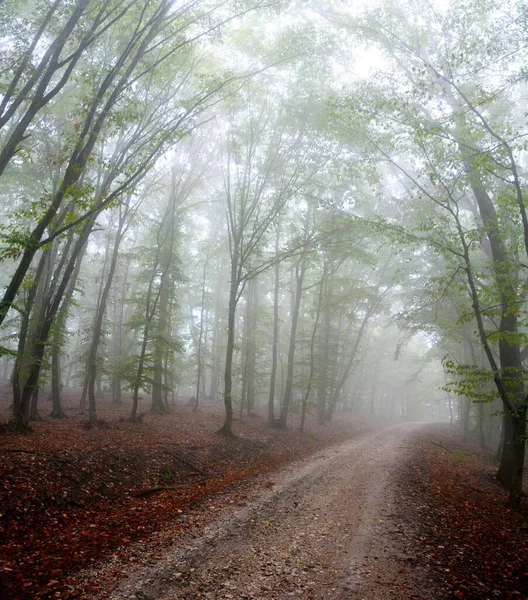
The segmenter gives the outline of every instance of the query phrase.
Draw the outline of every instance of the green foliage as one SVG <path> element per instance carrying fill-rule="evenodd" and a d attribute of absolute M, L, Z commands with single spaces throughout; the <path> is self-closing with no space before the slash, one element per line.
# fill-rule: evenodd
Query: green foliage
<path fill-rule="evenodd" d="M 174 473 L 171 465 L 167 463 L 163 463 L 160 468 L 160 478 L 161 482 L 166 483 L 170 483 L 174 481 L 175 479 L 175 475 Z"/>
<path fill-rule="evenodd" d="M 445 371 L 447 375 L 453 378 L 442 389 L 448 393 L 472 399 L 475 402 L 479 402 L 490 403 L 499 398 L 498 393 L 495 387 L 495 379 L 496 375 L 490 370 L 476 365 L 466 364 L 459 364 L 449 357 L 445 356 L 442 362 Z"/>
<path fill-rule="evenodd" d="M 6 357 L 15 358 L 16 358 L 18 354 L 15 350 L 8 348 L 4 346 L 0 345 L 0 358 Z"/>

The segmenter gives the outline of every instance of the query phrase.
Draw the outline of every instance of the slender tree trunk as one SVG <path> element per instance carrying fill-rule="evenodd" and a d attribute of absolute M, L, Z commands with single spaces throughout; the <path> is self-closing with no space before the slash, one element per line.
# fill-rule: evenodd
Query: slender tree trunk
<path fill-rule="evenodd" d="M 89 391 L 92 366 L 90 363 L 92 359 L 90 355 L 95 329 L 95 327 L 92 327 L 92 334 L 88 348 L 87 356 L 85 364 L 85 369 L 82 394 L 81 393 L 80 409 L 86 410 L 87 400 L 89 405 Z M 94 323 L 96 321 L 101 299 L 105 285 L 108 261 L 110 260 L 110 253 L 111 239 L 108 235 L 104 254 L 104 258 L 102 267 L 97 299 L 95 307 Z M 97 366 L 95 358 L 95 366 L 93 369 L 93 373 L 94 381 L 96 378 Z M 95 422 L 95 403 L 94 401 L 93 414 L 93 419 Z M 90 416 L 90 421 L 92 421 L 92 416 Z"/>
<path fill-rule="evenodd" d="M 87 365 L 87 369 L 89 413 L 89 421 L 94 424 L 97 420 L 96 409 L 96 383 L 99 382 L 98 386 L 100 389 L 100 379 L 98 379 L 97 358 L 99 345 L 102 334 L 104 316 L 106 312 L 106 307 L 116 268 L 119 254 L 120 243 L 126 230 L 125 225 L 128 214 L 127 207 L 123 208 L 119 218 L 118 228 L 115 237 L 114 246 L 108 272 L 105 283 L 100 296 L 93 327 L 92 338 L 88 354 Z"/>
<path fill-rule="evenodd" d="M 52 351 L 52 366 L 51 389 L 52 411 L 49 417 L 54 418 L 61 419 L 66 417 L 61 404 L 61 394 L 62 386 L 60 361 L 63 342 L 63 330 L 66 326 L 66 321 L 68 317 L 69 309 L 74 291 L 80 272 L 82 262 L 86 252 L 88 239 L 86 242 L 80 253 L 66 291 L 63 303 L 56 320 L 55 332 L 51 343 Z"/>
<path fill-rule="evenodd" d="M 222 313 L 224 306 L 224 295 L 223 282 L 225 273 L 223 267 L 219 265 L 217 273 L 217 278 L 215 286 L 215 301 L 213 325 L 213 332 L 211 346 L 211 382 L 209 395 L 214 402 L 218 401 L 220 373 L 222 366 L 222 355 L 221 348 L 223 344 L 223 330 L 224 332 Z"/>
<path fill-rule="evenodd" d="M 364 335 L 371 317 L 374 315 L 387 291 L 380 295 L 379 291 L 385 274 L 391 260 L 390 256 L 382 270 L 378 284 L 377 283 L 375 294 L 366 310 L 358 332 L 351 352 L 342 374 L 333 392 L 332 398 L 327 407 L 325 415 L 325 421 L 331 421 L 339 396 L 353 368 L 356 365 L 358 352 Z"/>
<path fill-rule="evenodd" d="M 232 262 L 228 312 L 228 328 L 226 354 L 224 377 L 224 396 L 225 418 L 224 423 L 218 433 L 227 437 L 233 437 L 232 425 L 233 421 L 232 390 L 232 372 L 234 348 L 235 336 L 235 325 L 237 298 L 239 290 L 237 269 L 238 263 L 236 255 Z"/>
<path fill-rule="evenodd" d="M 203 341 L 205 297 L 206 278 L 209 255 L 208 253 L 206 259 L 204 262 L 201 292 L 201 297 L 200 320 L 198 337 L 197 358 L 197 372 L 196 395 L 196 400 L 194 410 L 197 411 L 201 392 L 202 364 L 202 347 Z"/>
<path fill-rule="evenodd" d="M 124 310 L 126 299 L 129 272 L 131 259 L 127 258 L 125 269 L 118 310 L 118 316 L 113 330 L 116 337 L 114 344 L 114 363 L 117 356 L 117 365 L 114 364 L 114 369 L 112 375 L 112 403 L 118 405 L 122 404 L 122 385 L 121 381 L 122 377 L 123 361 L 123 337 L 124 315 Z"/>
<path fill-rule="evenodd" d="M 158 264 L 158 256 L 152 272 L 148 287 L 147 293 L 145 315 L 145 324 L 143 330 L 142 342 L 133 391 L 133 400 L 130 420 L 134 423 L 138 421 L 137 413 L 139 401 L 139 391 L 143 382 L 143 376 L 145 365 L 147 345 L 151 329 L 152 321 L 159 299 L 159 290 L 156 298 L 153 299 L 153 294 L 154 280 L 156 276 L 156 267 Z"/>
<path fill-rule="evenodd" d="M 62 407 L 61 400 L 61 377 L 60 356 L 61 352 L 58 340 L 54 340 L 52 348 L 51 377 L 51 392 L 52 410 L 50 414 L 51 418 L 61 419 L 67 417 Z"/>
<path fill-rule="evenodd" d="M 318 423 L 321 425 L 325 423 L 328 377 L 330 344 L 331 326 L 331 321 L 330 306 L 327 304 L 324 311 L 324 327 L 323 348 L 321 364 L 319 368 L 320 372 L 318 390 L 317 403 Z M 325 290 L 324 297 L 328 299 L 328 278 L 325 282 Z"/>
<path fill-rule="evenodd" d="M 163 371 L 165 353 L 170 344 L 169 339 L 171 327 L 170 323 L 171 301 L 171 270 L 174 254 L 174 249 L 176 230 L 175 215 L 178 198 L 176 187 L 173 179 L 173 185 L 169 202 L 158 237 L 158 255 L 162 268 L 157 298 L 149 317 L 147 312 L 147 321 L 152 321 L 157 311 L 157 324 L 155 334 L 153 357 L 153 379 L 151 412 L 160 413 L 168 412 L 164 401 L 163 381 L 164 369 Z M 165 231 L 165 237 L 161 239 L 161 233 Z M 154 268 L 153 275 L 155 274 L 156 268 Z"/>
<path fill-rule="evenodd" d="M 34 391 L 38 386 L 38 382 L 44 353 L 51 329 L 57 314 L 61 307 L 65 291 L 83 247 L 91 231 L 94 220 L 86 221 L 76 242 L 65 267 L 61 280 L 56 289 L 40 325 L 38 334 L 35 339 L 31 353 L 32 359 L 26 382 L 20 398 L 20 414 L 23 415 L 28 406 Z M 23 422 L 19 423 L 15 422 L 17 426 L 23 426 Z"/>
<path fill-rule="evenodd" d="M 378 357 L 376 364 L 372 381 L 371 393 L 370 394 L 369 413 L 371 417 L 376 417 L 376 408 L 377 390 L 378 376 L 379 374 L 380 360 Z"/>
<path fill-rule="evenodd" d="M 310 341 L 310 367 L 307 387 L 302 402 L 302 410 L 300 426 L 299 428 L 300 432 L 304 432 L 305 421 L 308 401 L 311 393 L 315 363 L 315 344 L 317 336 L 318 327 L 320 319 L 322 306 L 324 285 L 327 275 L 327 267 L 325 262 L 322 278 L 320 284 L 316 310 L 315 321 L 312 329 L 312 333 Z"/>
<path fill-rule="evenodd" d="M 450 395 L 448 393 L 448 405 L 450 417 L 450 425 L 453 426 L 453 415 L 452 400 Z"/>
<path fill-rule="evenodd" d="M 169 270 L 166 268 L 160 282 L 160 286 L 157 329 L 153 352 L 153 375 L 151 412 L 155 413 L 162 414 L 167 412 L 163 397 L 163 386 L 164 364 L 165 351 L 168 345 L 167 340 L 169 333 L 170 326 L 169 309 L 170 299 Z"/>
<path fill-rule="evenodd" d="M 325 422 L 331 421 L 333 415 L 341 392 L 354 366 L 355 366 L 360 345 L 366 330 L 369 320 L 374 313 L 379 301 L 375 300 L 370 308 L 368 308 L 362 321 L 354 342 L 350 355 L 330 400 L 328 403 L 324 417 Z M 372 398 L 371 400 L 371 412 L 372 410 Z"/>
<path fill-rule="evenodd" d="M 242 419 L 244 410 L 246 397 L 247 393 L 247 373 L 248 371 L 247 358 L 243 356 L 242 363 L 242 382 L 240 400 L 239 418 Z"/>
<path fill-rule="evenodd" d="M 283 399 L 281 409 L 281 413 L 277 423 L 278 428 L 283 429 L 287 429 L 287 420 L 292 393 L 293 384 L 294 364 L 297 330 L 303 287 L 304 278 L 306 266 L 306 256 L 303 254 L 295 269 L 295 280 L 296 284 L 294 305 L 293 307 L 288 356 L 287 374 Z"/>
<path fill-rule="evenodd" d="M 279 319 L 279 303 L 280 281 L 280 272 L 279 263 L 277 259 L 274 268 L 274 284 L 273 307 L 273 327 L 272 350 L 272 361 L 270 379 L 270 384 L 268 400 L 268 426 L 275 426 L 276 422 L 274 409 L 276 382 L 278 362 Z M 277 224 L 275 244 L 275 255 L 277 258 L 280 244 L 280 226 Z"/>
<path fill-rule="evenodd" d="M 256 372 L 256 348 L 257 326 L 258 309 L 259 305 L 258 298 L 258 279 L 251 280 L 249 285 L 250 311 L 248 324 L 247 345 L 246 371 L 247 391 L 246 398 L 247 412 L 248 416 L 252 415 L 255 406 L 256 396 L 256 388 L 255 384 Z"/>

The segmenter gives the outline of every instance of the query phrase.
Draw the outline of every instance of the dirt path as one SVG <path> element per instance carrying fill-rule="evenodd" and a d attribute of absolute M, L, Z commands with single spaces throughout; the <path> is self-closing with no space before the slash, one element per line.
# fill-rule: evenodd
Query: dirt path
<path fill-rule="evenodd" d="M 366 600 L 405 599 L 437 599 L 441 597 L 428 577 L 417 543 L 418 533 L 406 528 L 401 511 L 413 510 L 398 503 L 398 489 L 392 476 L 411 450 L 412 435 L 420 429 L 420 424 L 404 424 L 387 428 L 380 432 L 367 434 L 304 459 L 277 472 L 273 478 L 274 483 L 244 506 L 223 510 L 198 536 L 178 541 L 178 547 L 171 550 L 154 566 L 150 564 L 130 575 L 109 597 L 115 600 L 135 598 L 168 600 L 209 598 L 258 599 L 277 599 L 293 597 L 305 599 L 354 598 Z"/>

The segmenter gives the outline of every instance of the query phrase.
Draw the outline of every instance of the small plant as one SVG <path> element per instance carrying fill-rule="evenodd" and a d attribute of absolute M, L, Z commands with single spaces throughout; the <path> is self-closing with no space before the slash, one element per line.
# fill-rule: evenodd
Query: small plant
<path fill-rule="evenodd" d="M 160 478 L 162 482 L 167 483 L 173 482 L 175 478 L 171 465 L 167 463 L 163 463 L 161 466 L 160 473 Z"/>

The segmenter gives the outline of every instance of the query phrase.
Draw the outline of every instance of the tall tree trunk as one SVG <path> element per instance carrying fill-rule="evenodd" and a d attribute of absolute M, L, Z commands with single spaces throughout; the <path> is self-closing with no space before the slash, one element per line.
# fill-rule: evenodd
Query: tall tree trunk
<path fill-rule="evenodd" d="M 52 411 L 49 417 L 54 418 L 61 419 L 66 417 L 61 404 L 61 394 L 62 386 L 60 361 L 63 342 L 63 329 L 65 328 L 70 306 L 74 291 L 80 272 L 82 262 L 86 252 L 88 239 L 86 242 L 80 253 L 66 291 L 64 301 L 57 317 L 55 330 L 51 344 L 52 350 L 52 366 L 51 389 Z"/>
<path fill-rule="evenodd" d="M 94 424 L 97 420 L 96 409 L 96 383 L 100 388 L 100 379 L 98 379 L 97 359 L 99 346 L 102 334 L 103 322 L 106 311 L 106 307 L 118 260 L 120 244 L 126 231 L 126 222 L 129 214 L 128 205 L 125 205 L 121 210 L 108 272 L 99 300 L 94 321 L 91 343 L 88 353 L 87 364 L 87 376 L 88 383 L 87 387 L 89 408 L 89 421 Z"/>
<path fill-rule="evenodd" d="M 112 403 L 118 405 L 122 404 L 122 386 L 123 354 L 123 332 L 125 308 L 129 271 L 131 260 L 127 258 L 120 297 L 120 301 L 116 305 L 117 313 L 117 318 L 113 328 L 114 336 L 114 364 L 117 357 L 117 366 L 115 363 L 112 375 Z"/>
<path fill-rule="evenodd" d="M 256 387 L 255 383 L 256 375 L 256 349 L 257 327 L 257 321 L 259 304 L 258 291 L 258 279 L 251 280 L 249 285 L 250 307 L 248 336 L 247 347 L 246 373 L 247 381 L 247 412 L 248 416 L 252 415 L 255 406 L 256 398 Z"/>
<path fill-rule="evenodd" d="M 27 338 L 34 326 L 31 322 L 31 317 L 34 306 L 42 301 L 41 298 L 44 293 L 44 288 L 43 281 L 48 276 L 49 268 L 49 251 L 45 251 L 40 258 L 37 269 L 34 283 L 30 288 L 25 302 L 18 339 L 17 355 L 14 364 L 12 376 L 13 400 L 13 415 L 16 426 L 22 429 L 27 429 L 29 418 L 29 407 L 22 407 L 21 396 L 25 380 L 25 373 L 28 368 L 25 352 Z"/>
<path fill-rule="evenodd" d="M 304 252 L 295 270 L 295 280 L 296 286 L 291 325 L 288 355 L 287 373 L 285 387 L 280 416 L 277 422 L 277 427 L 281 429 L 286 429 L 287 425 L 287 420 L 292 393 L 294 369 L 294 363 L 296 343 L 297 329 L 301 303 L 306 265 L 306 257 Z"/>
<path fill-rule="evenodd" d="M 327 266 L 325 262 L 322 279 L 320 283 L 315 318 L 310 341 L 310 367 L 307 387 L 302 402 L 302 410 L 300 426 L 299 428 L 300 432 L 304 432 L 305 421 L 308 401 L 311 393 L 315 363 L 315 345 L 322 307 L 324 283 L 327 276 Z"/>
<path fill-rule="evenodd" d="M 372 379 L 372 383 L 370 395 L 369 413 L 371 417 L 376 417 L 376 410 L 377 388 L 378 380 L 380 364 L 380 359 L 378 358 L 375 365 L 374 375 Z"/>
<path fill-rule="evenodd" d="M 145 323 L 143 329 L 142 341 L 133 390 L 133 398 L 130 421 L 135 422 L 139 420 L 137 414 L 139 399 L 139 391 L 143 383 L 143 376 L 145 365 L 147 345 L 151 329 L 152 322 L 159 299 L 159 294 L 160 290 L 158 287 L 158 294 L 154 298 L 154 283 L 157 273 L 157 267 L 159 264 L 159 245 L 158 252 L 148 285 L 146 301 L 145 316 Z"/>
<path fill-rule="evenodd" d="M 61 350 L 58 340 L 54 340 L 52 348 L 51 375 L 51 392 L 52 410 L 50 414 L 50 418 L 62 419 L 66 417 L 66 415 L 62 407 L 61 398 L 61 387 L 62 389 L 60 360 Z"/>
<path fill-rule="evenodd" d="M 209 257 L 209 253 L 207 253 L 206 261 L 204 261 L 201 291 L 201 296 L 200 319 L 198 336 L 197 359 L 197 371 L 196 394 L 196 400 L 194 410 L 198 410 L 198 404 L 200 400 L 202 371 L 202 353 L 203 337 L 204 325 L 205 293 L 207 269 Z"/>
<path fill-rule="evenodd" d="M 279 262 L 277 258 L 280 245 L 280 226 L 277 224 L 275 244 L 275 254 L 276 260 L 274 268 L 274 283 L 273 306 L 273 322 L 272 355 L 272 361 L 270 379 L 270 384 L 268 400 L 268 426 L 275 426 L 275 413 L 274 409 L 276 382 L 278 362 L 279 321 L 279 303 L 280 281 L 280 273 Z"/>
<path fill-rule="evenodd" d="M 526 417 L 528 402 L 524 386 L 520 345 L 518 338 L 518 311 L 522 296 L 514 263 L 511 259 L 494 203 L 486 188 L 480 172 L 480 165 L 474 153 L 467 150 L 472 144 L 467 144 L 465 139 L 467 106 L 462 101 L 461 90 L 445 79 L 440 79 L 447 101 L 458 118 L 457 140 L 462 161 L 488 239 L 492 257 L 493 274 L 500 296 L 501 309 L 499 349 L 500 368 L 491 349 L 482 320 L 479 297 L 474 281 L 468 247 L 457 215 L 457 225 L 464 250 L 464 260 L 481 342 L 494 375 L 495 383 L 504 407 L 504 444 L 497 479 L 509 489 L 509 500 L 512 505 L 519 506 L 521 501 L 526 439 Z M 512 174 L 516 183 L 517 197 L 523 224 L 525 245 L 528 254 L 528 224 L 522 191 L 520 187 L 512 152 L 506 141 L 494 135 L 507 152 L 511 162 Z M 438 74 L 432 69 L 436 79 Z"/>
<path fill-rule="evenodd" d="M 342 390 L 352 370 L 356 366 L 358 353 L 361 343 L 371 317 L 375 314 L 388 291 L 388 287 L 383 293 L 380 293 L 380 288 L 383 282 L 384 277 L 392 257 L 389 257 L 383 267 L 375 291 L 370 303 L 367 307 L 359 329 L 354 342 L 349 358 L 333 392 L 332 397 L 326 409 L 325 417 L 325 421 L 330 421 L 332 417 Z"/>
<path fill-rule="evenodd" d="M 160 281 L 157 331 L 154 343 L 153 356 L 153 372 L 151 412 L 161 414 L 168 412 L 164 402 L 163 386 L 164 364 L 164 359 L 168 342 L 167 338 L 169 334 L 170 326 L 169 307 L 170 309 L 170 293 L 169 270 L 165 269 Z"/>
<path fill-rule="evenodd" d="M 20 408 L 19 415 L 23 419 L 34 391 L 38 386 L 38 382 L 44 354 L 46 346 L 52 326 L 61 307 L 65 291 L 69 282 L 80 254 L 92 229 L 95 217 L 86 221 L 80 234 L 66 263 L 61 279 L 54 288 L 54 294 L 49 303 L 46 310 L 45 315 L 40 324 L 38 333 L 33 344 L 33 348 L 31 354 L 31 363 L 28 374 L 20 399 Z M 15 423 L 17 427 L 24 427 L 24 420 L 17 422 L 15 418 Z"/>
<path fill-rule="evenodd" d="M 375 300 L 367 310 L 360 326 L 347 362 L 330 400 L 327 405 L 324 417 L 325 422 L 331 421 L 333 415 L 341 392 L 351 372 L 356 365 L 359 348 L 367 327 L 369 321 L 374 312 L 380 300 Z M 371 401 L 371 408 L 372 406 L 372 399 Z"/>
<path fill-rule="evenodd" d="M 167 209 L 157 239 L 159 261 L 162 269 L 156 302 L 153 306 L 149 317 L 147 309 L 147 321 L 152 321 L 156 313 L 158 318 L 156 327 L 153 354 L 153 378 L 151 412 L 162 414 L 168 412 L 164 400 L 163 380 L 164 372 L 164 358 L 166 354 L 166 349 L 171 345 L 169 340 L 171 327 L 170 323 L 171 301 L 171 270 L 174 254 L 175 237 L 176 233 L 175 215 L 178 198 L 177 190 L 173 179 L 173 185 Z M 156 271 L 156 266 L 153 271 L 153 276 Z M 142 357 L 145 352 L 142 348 Z M 166 235 L 162 238 L 162 233 Z"/>
<path fill-rule="evenodd" d="M 224 423 L 218 433 L 227 437 L 233 437 L 232 425 L 233 421 L 232 390 L 232 373 L 233 359 L 235 340 L 235 327 L 236 311 L 239 289 L 237 268 L 238 266 L 238 257 L 237 256 L 232 260 L 230 288 L 229 293 L 228 318 L 226 356 L 224 376 L 224 396 L 225 418 Z"/>
<path fill-rule="evenodd" d="M 327 304 L 324 311 L 324 328 L 323 347 L 322 360 L 319 369 L 320 372 L 317 399 L 317 406 L 318 422 L 320 425 L 325 423 L 326 406 L 327 398 L 328 371 L 329 363 L 331 324 L 331 319 L 330 306 Z M 325 282 L 325 291 L 324 295 L 328 300 L 328 278 Z"/>

